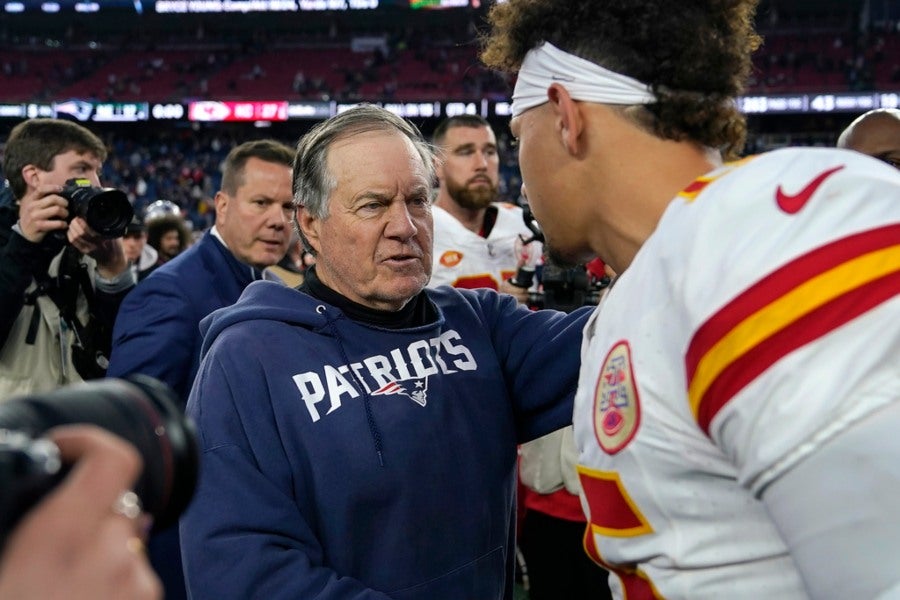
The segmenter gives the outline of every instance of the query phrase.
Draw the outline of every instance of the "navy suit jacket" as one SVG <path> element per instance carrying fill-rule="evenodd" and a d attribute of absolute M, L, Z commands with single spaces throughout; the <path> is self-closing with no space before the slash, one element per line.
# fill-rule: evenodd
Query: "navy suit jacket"
<path fill-rule="evenodd" d="M 175 258 L 159 267 L 131 291 L 122 302 L 114 327 L 112 352 L 107 376 L 118 377 L 134 373 L 150 375 L 164 381 L 175 390 L 184 408 L 198 369 L 201 340 L 199 321 L 215 310 L 235 303 L 247 285 L 263 277 L 260 271 L 241 262 L 213 235 L 207 232 L 200 240 Z"/>

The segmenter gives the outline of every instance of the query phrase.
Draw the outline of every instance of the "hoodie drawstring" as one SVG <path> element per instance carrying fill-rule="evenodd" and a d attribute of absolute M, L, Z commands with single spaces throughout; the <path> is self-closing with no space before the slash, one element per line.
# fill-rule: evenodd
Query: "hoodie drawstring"
<path fill-rule="evenodd" d="M 371 398 L 365 386 L 360 380 L 352 368 L 349 368 L 349 372 L 354 385 L 359 393 L 363 396 L 363 400 L 367 423 L 371 435 L 373 439 L 380 466 L 384 467 L 382 438 L 373 413 L 371 405 Z M 337 342 L 340 353 L 345 364 L 349 365 L 351 364 L 343 344 L 342 339 L 334 322 L 323 306 L 319 306 L 315 311 L 326 316 L 328 326 Z"/>

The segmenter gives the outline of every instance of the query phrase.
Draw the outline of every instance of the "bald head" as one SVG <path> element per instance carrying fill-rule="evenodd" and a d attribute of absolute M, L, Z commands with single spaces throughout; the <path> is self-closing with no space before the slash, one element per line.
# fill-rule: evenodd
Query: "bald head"
<path fill-rule="evenodd" d="M 854 150 L 872 156 L 900 169 L 900 109 L 877 109 L 865 113 L 853 121 L 840 135 L 836 147 Z"/>

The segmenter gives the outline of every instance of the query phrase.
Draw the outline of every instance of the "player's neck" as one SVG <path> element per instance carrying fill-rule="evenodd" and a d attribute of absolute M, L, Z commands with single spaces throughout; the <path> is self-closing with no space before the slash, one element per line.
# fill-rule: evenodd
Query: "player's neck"
<path fill-rule="evenodd" d="M 588 189 L 603 190 L 603 199 L 594 207 L 591 245 L 597 254 L 604 257 L 617 272 L 624 271 L 642 246 L 655 230 L 667 207 L 681 192 L 697 178 L 722 165 L 719 152 L 687 142 L 653 140 L 643 148 L 647 161 L 629 161 L 625 167 L 611 163 L 595 170 L 614 169 L 629 171 L 626 175 L 617 179 L 601 176 Z M 647 170 L 647 163 L 653 165 L 652 174 Z M 628 197 L 628 203 L 613 200 Z M 601 181 L 613 182 L 604 188 Z"/>
<path fill-rule="evenodd" d="M 440 194 L 434 205 L 443 209 L 460 222 L 464 227 L 477 234 L 479 234 L 483 231 L 486 208 L 472 209 L 466 208 L 461 206 L 450 198 Z"/>

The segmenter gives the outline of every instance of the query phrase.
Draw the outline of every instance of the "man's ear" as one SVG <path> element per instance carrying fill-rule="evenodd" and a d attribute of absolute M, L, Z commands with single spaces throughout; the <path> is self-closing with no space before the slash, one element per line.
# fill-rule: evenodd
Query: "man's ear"
<path fill-rule="evenodd" d="M 33 188 L 38 188 L 40 179 L 39 172 L 40 171 L 35 165 L 29 164 L 22 168 L 21 172 L 24 182 L 29 186 Z"/>
<path fill-rule="evenodd" d="M 578 156 L 583 150 L 583 142 L 581 138 L 585 124 L 579 105 L 571 97 L 565 87 L 558 83 L 552 83 L 547 92 L 549 103 L 556 118 L 556 128 L 560 141 L 568 152 L 574 156 Z"/>
<path fill-rule="evenodd" d="M 230 196 L 221 190 L 214 195 L 214 200 L 216 215 L 216 221 L 222 221 L 227 218 L 227 214 Z"/>
<path fill-rule="evenodd" d="M 433 162 L 435 177 L 439 183 L 444 180 L 443 165 L 443 150 L 437 150 L 434 154 Z"/>
<path fill-rule="evenodd" d="M 317 218 L 307 209 L 303 206 L 297 207 L 296 218 L 300 231 L 307 242 L 315 251 L 318 255 L 321 251 L 321 245 L 319 237 L 319 226 L 321 219 Z"/>

